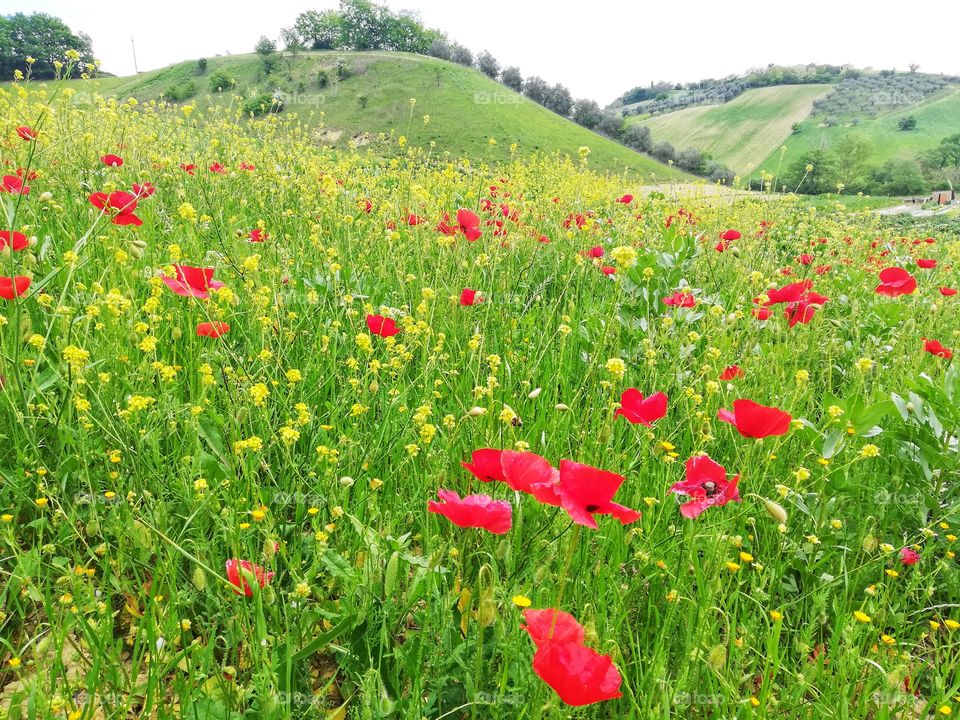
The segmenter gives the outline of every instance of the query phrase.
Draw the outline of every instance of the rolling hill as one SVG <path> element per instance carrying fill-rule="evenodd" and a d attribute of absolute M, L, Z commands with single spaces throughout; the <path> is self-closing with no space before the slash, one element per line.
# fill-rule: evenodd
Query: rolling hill
<path fill-rule="evenodd" d="M 952 85 L 914 107 L 872 117 L 862 116 L 845 119 L 836 125 L 827 127 L 821 114 L 810 116 L 800 123 L 797 132 L 784 137 L 781 144 L 787 148 L 782 162 L 786 168 L 807 150 L 831 148 L 843 136 L 855 134 L 869 143 L 871 150 L 871 162 L 877 165 L 892 159 L 913 159 L 920 153 L 937 145 L 942 138 L 960 132 L 960 86 Z M 777 146 L 760 166 L 761 170 L 776 172 L 782 154 Z M 917 121 L 916 129 L 909 131 L 898 130 L 898 120 L 911 114 Z"/>
<path fill-rule="evenodd" d="M 719 105 L 701 105 L 650 117 L 630 116 L 625 119 L 628 124 L 639 123 L 650 128 L 654 142 L 668 141 L 678 149 L 693 147 L 707 153 L 742 176 L 748 176 L 776 152 L 790 134 L 792 125 L 809 117 L 814 101 L 830 92 L 832 86 L 825 84 L 811 85 L 786 85 L 748 90 L 729 102 Z"/>
<path fill-rule="evenodd" d="M 557 115 L 473 69 L 434 58 L 404 53 L 370 52 L 319 52 L 284 55 L 275 73 L 265 80 L 258 57 L 252 54 L 210 58 L 206 75 L 198 75 L 195 60 L 130 77 L 105 77 L 90 81 L 69 81 L 79 90 L 123 99 L 131 96 L 142 102 L 159 99 L 173 88 L 192 81 L 197 87 L 196 94 L 185 102 L 204 108 L 213 105 L 237 106 L 246 97 L 281 90 L 285 99 L 285 113 L 296 113 L 303 121 L 318 128 L 319 140 L 344 147 L 352 139 L 365 143 L 366 135 L 382 133 L 406 137 L 408 146 L 418 146 L 478 161 L 504 161 L 510 158 L 512 144 L 521 155 L 562 153 L 577 159 L 580 147 L 590 147 L 589 165 L 598 171 L 627 172 L 649 182 L 653 174 L 657 181 L 689 181 L 693 177 L 603 137 Z M 237 81 L 234 91 L 210 92 L 209 77 L 222 69 Z M 345 79 L 337 80 L 336 66 L 339 59 L 348 69 Z M 323 67 L 329 84 L 322 88 L 317 80 Z"/>

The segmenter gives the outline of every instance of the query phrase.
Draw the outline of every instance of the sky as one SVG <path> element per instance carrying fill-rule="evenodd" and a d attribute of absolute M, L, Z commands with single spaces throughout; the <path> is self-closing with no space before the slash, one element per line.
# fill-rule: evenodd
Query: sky
<path fill-rule="evenodd" d="M 919 64 L 921 71 L 960 74 L 960 56 L 956 51 L 956 29 L 960 24 L 960 2 L 898 5 L 896 13 L 873 3 L 850 0 L 809 0 L 788 5 L 767 0 L 686 0 L 682 3 L 600 0 L 585 2 L 526 2 L 522 0 L 386 0 L 391 10 L 416 10 L 426 25 L 437 28 L 475 52 L 490 50 L 503 66 L 516 64 L 524 76 L 535 75 L 566 85 L 576 97 L 589 97 L 605 105 L 631 88 L 656 81 L 687 82 L 727 76 L 770 64 L 847 63 L 860 67 L 907 69 L 910 63 Z M 274 38 L 304 10 L 336 8 L 336 0 L 272 0 L 268 2 L 203 0 L 117 3 L 68 0 L 30 0 L 29 9 L 0 0 L 0 13 L 45 12 L 62 18 L 73 30 L 88 33 L 105 70 L 121 76 L 134 73 L 131 37 L 135 43 L 138 70 L 145 71 L 204 56 L 250 52 L 261 34 Z"/>

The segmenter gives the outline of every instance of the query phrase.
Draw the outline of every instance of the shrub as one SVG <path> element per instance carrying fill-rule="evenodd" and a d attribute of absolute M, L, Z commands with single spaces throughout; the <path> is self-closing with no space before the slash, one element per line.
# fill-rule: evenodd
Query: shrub
<path fill-rule="evenodd" d="M 210 76 L 209 85 L 211 91 L 218 92 L 225 90 L 229 90 L 235 87 L 236 83 L 235 79 L 230 76 L 226 71 L 221 69 Z"/>
<path fill-rule="evenodd" d="M 243 112 L 248 115 L 259 116 L 267 114 L 271 112 L 280 112 L 283 107 L 283 101 L 268 93 L 264 93 L 248 99 L 243 104 Z"/>
<path fill-rule="evenodd" d="M 180 102 L 192 97 L 195 95 L 198 89 L 196 83 L 191 80 L 186 80 L 179 82 L 168 88 L 164 93 L 165 98 L 173 102 Z"/>
<path fill-rule="evenodd" d="M 917 121 L 914 115 L 908 115 L 901 118 L 900 119 L 897 124 L 900 131 L 909 131 L 914 130 L 917 126 Z"/>
<path fill-rule="evenodd" d="M 351 67 L 348 61 L 345 58 L 341 57 L 337 59 L 334 70 L 337 79 L 341 81 L 350 77 L 351 73 Z"/>
<path fill-rule="evenodd" d="M 363 93 L 357 95 L 357 100 L 358 104 L 361 109 L 366 109 L 369 99 L 367 95 Z"/>
<path fill-rule="evenodd" d="M 329 84 L 329 74 L 326 68 L 321 67 L 317 69 L 316 78 L 316 82 L 318 87 L 322 89 L 327 87 Z"/>
<path fill-rule="evenodd" d="M 203 57 L 198 60 L 196 66 L 196 73 L 199 75 L 205 75 L 207 71 L 208 64 L 208 60 Z"/>

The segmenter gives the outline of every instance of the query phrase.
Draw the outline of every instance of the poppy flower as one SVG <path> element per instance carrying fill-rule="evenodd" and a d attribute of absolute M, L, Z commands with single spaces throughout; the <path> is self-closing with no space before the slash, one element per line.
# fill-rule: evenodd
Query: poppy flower
<path fill-rule="evenodd" d="M 722 506 L 729 502 L 739 502 L 741 499 L 738 492 L 739 475 L 729 479 L 725 468 L 714 461 L 706 455 L 698 455 L 688 459 L 685 468 L 685 479 L 672 485 L 669 491 L 687 496 L 691 499 L 681 505 L 681 514 L 685 517 L 694 519 L 710 506 Z"/>
<path fill-rule="evenodd" d="M 816 311 L 819 307 L 827 302 L 829 298 L 814 292 L 809 292 L 804 294 L 800 301 L 795 303 L 788 303 L 785 309 L 784 314 L 789 321 L 789 327 L 794 327 L 797 323 L 805 324 L 809 323 L 812 319 Z"/>
<path fill-rule="evenodd" d="M 770 318 L 772 314 L 772 312 L 769 308 L 765 307 L 760 307 L 752 309 L 752 313 L 757 320 L 764 321 Z"/>
<path fill-rule="evenodd" d="M 480 219 L 475 213 L 469 210 L 461 208 L 457 212 L 457 222 L 460 230 L 465 236 L 467 240 L 471 242 L 475 241 L 481 237 L 482 233 L 480 229 Z"/>
<path fill-rule="evenodd" d="M 262 588 L 271 581 L 275 573 L 271 571 L 267 572 L 264 568 L 249 561 L 234 558 L 226 561 L 225 566 L 227 579 L 236 588 L 234 592 L 239 595 L 241 593 L 248 597 L 253 597 L 253 590 L 248 581 L 254 581 Z"/>
<path fill-rule="evenodd" d="M 629 205 L 633 200 L 633 196 L 629 194 L 625 194 L 616 200 L 617 203 Z"/>
<path fill-rule="evenodd" d="M 958 290 L 948 287 L 942 287 L 938 290 L 942 296 L 953 296 L 957 294 Z"/>
<path fill-rule="evenodd" d="M 734 241 L 739 240 L 742 236 L 740 232 L 734 229 L 729 229 L 721 234 L 721 239 L 725 241 Z"/>
<path fill-rule="evenodd" d="M 535 651 L 532 664 L 534 672 L 553 689 L 564 703 L 571 706 L 582 706 L 622 697 L 620 690 L 622 679 L 610 656 L 600 654 L 583 644 L 574 642 L 548 642 Z"/>
<path fill-rule="evenodd" d="M 917 287 L 917 283 L 915 279 L 909 272 L 902 268 L 896 267 L 887 267 L 879 273 L 880 283 L 875 290 L 878 293 L 890 297 L 896 297 L 913 293 Z"/>
<path fill-rule="evenodd" d="M 916 564 L 920 560 L 920 556 L 916 551 L 909 547 L 905 547 L 900 550 L 899 557 L 902 564 L 906 566 L 911 566 Z"/>
<path fill-rule="evenodd" d="M 246 162 L 240 162 L 238 166 L 239 170 L 250 171 L 256 171 L 256 165 Z"/>
<path fill-rule="evenodd" d="M 173 278 L 166 275 L 161 275 L 161 279 L 175 294 L 185 297 L 193 297 L 201 299 L 208 299 L 209 291 L 225 287 L 224 283 L 213 280 L 215 270 L 211 268 L 201 268 L 182 265 L 173 265 L 177 276 Z"/>
<path fill-rule="evenodd" d="M 781 288 L 768 290 L 765 294 L 767 299 L 762 305 L 774 305 L 784 303 L 793 303 L 800 302 L 804 296 L 812 287 L 812 280 L 807 279 L 799 282 L 789 284 Z M 755 298 L 753 302 L 758 302 L 760 298 Z"/>
<path fill-rule="evenodd" d="M 534 495 L 542 502 L 554 505 L 559 505 L 559 499 L 554 489 L 559 480 L 559 473 L 548 460 L 532 452 L 523 452 L 511 450 L 505 450 L 500 453 L 500 461 L 503 481 L 514 490 Z M 540 494 L 540 490 L 544 490 L 548 499 L 544 499 Z"/>
<path fill-rule="evenodd" d="M 259 243 L 264 241 L 270 237 L 266 231 L 259 228 L 255 228 L 250 231 L 248 235 L 248 238 L 251 243 Z"/>
<path fill-rule="evenodd" d="M 31 141 L 37 139 L 37 133 L 34 129 L 29 126 L 24 125 L 17 128 L 17 133 L 19 137 L 25 141 Z"/>
<path fill-rule="evenodd" d="M 437 495 L 444 502 L 428 501 L 428 512 L 444 515 L 457 526 L 468 528 L 481 528 L 495 534 L 506 534 L 512 526 L 512 509 L 508 502 L 494 500 L 488 495 L 470 495 L 461 499 L 456 492 L 440 489 Z"/>
<path fill-rule="evenodd" d="M 106 213 L 110 214 L 112 223 L 119 226 L 142 226 L 142 221 L 134 212 L 137 207 L 137 195 L 124 191 L 114 191 L 109 194 L 98 192 L 90 195 L 89 200 L 91 204 Z"/>
<path fill-rule="evenodd" d="M 29 241 L 25 234 L 16 231 L 0 230 L 0 250 L 10 247 L 14 251 L 20 251 L 26 249 L 29 245 Z"/>
<path fill-rule="evenodd" d="M 216 174 L 227 175 L 227 170 L 225 166 L 218 162 L 214 162 L 209 167 L 209 171 Z"/>
<path fill-rule="evenodd" d="M 230 329 L 230 325 L 222 322 L 201 322 L 197 324 L 196 332 L 196 336 L 201 337 L 218 338 L 226 334 Z"/>
<path fill-rule="evenodd" d="M 478 479 L 484 482 L 505 481 L 505 477 L 501 462 L 502 450 L 485 448 L 472 451 L 471 462 L 462 461 L 461 465 Z"/>
<path fill-rule="evenodd" d="M 412 213 L 409 213 L 406 220 L 407 225 L 412 226 L 416 226 L 422 224 L 424 221 L 424 219 L 417 215 Z"/>
<path fill-rule="evenodd" d="M 560 505 L 576 523 L 597 530 L 597 525 L 593 516 L 597 514 L 608 514 L 613 516 L 625 525 L 636 521 L 642 516 L 639 512 L 613 502 L 612 499 L 626 478 L 621 475 L 569 460 L 561 460 L 558 480 L 555 489 Z"/>
<path fill-rule="evenodd" d="M 940 341 L 933 339 L 924 339 L 924 350 L 933 355 L 947 359 L 951 359 L 953 354 L 951 350 L 943 345 Z"/>
<path fill-rule="evenodd" d="M 397 327 L 395 320 L 379 315 L 368 315 L 366 317 L 366 323 L 368 328 L 371 333 L 385 338 L 392 337 L 400 333 L 401 329 Z"/>
<path fill-rule="evenodd" d="M 132 186 L 132 190 L 134 195 L 139 198 L 146 198 L 152 196 L 156 189 L 151 182 L 144 182 L 143 184 L 135 183 Z"/>
<path fill-rule="evenodd" d="M 662 301 L 665 305 L 677 307 L 683 307 L 687 308 L 696 306 L 696 299 L 692 294 L 679 291 L 675 291 L 671 296 L 663 297 Z"/>
<path fill-rule="evenodd" d="M 196 164 L 193 164 L 184 163 L 179 166 L 181 170 L 192 176 L 195 175 Z"/>
<path fill-rule="evenodd" d="M 604 275 L 611 276 L 616 274 L 616 268 L 612 266 L 602 266 L 601 271 Z"/>
<path fill-rule="evenodd" d="M 16 297 L 22 296 L 30 286 L 32 281 L 31 278 L 24 276 L 16 276 L 14 277 L 0 277 L 0 298 L 7 300 L 12 300 Z"/>
<path fill-rule="evenodd" d="M 108 154 L 101 157 L 100 160 L 103 164 L 109 167 L 114 167 L 118 168 L 122 166 L 124 162 L 122 158 L 114 154 Z"/>
<path fill-rule="evenodd" d="M 933 259 L 916 259 L 917 266 L 923 269 L 934 269 L 937 265 L 937 260 Z"/>
<path fill-rule="evenodd" d="M 648 427 L 657 420 L 666 415 L 668 398 L 662 391 L 645 398 L 636 388 L 629 388 L 621 394 L 621 407 L 615 411 L 614 418 L 622 416 L 633 424 L 642 424 Z"/>
<path fill-rule="evenodd" d="M 483 302 L 485 300 L 482 296 L 478 298 L 478 291 L 467 288 L 462 290 L 459 301 L 461 306 L 471 306 L 477 303 Z"/>
<path fill-rule="evenodd" d="M 551 239 L 547 236 L 542 234 L 537 237 L 537 241 L 540 243 L 545 244 L 549 244 Z"/>
<path fill-rule="evenodd" d="M 806 266 L 812 264 L 814 260 L 814 255 L 808 253 L 804 253 L 797 258 L 799 263 Z"/>
<path fill-rule="evenodd" d="M 598 258 L 603 257 L 604 253 L 604 248 L 601 246 L 595 246 L 584 252 L 587 257 L 592 258 Z"/>
<path fill-rule="evenodd" d="M 0 192 L 22 195 L 29 195 L 30 188 L 24 184 L 23 179 L 17 176 L 9 175 L 4 175 L 0 181 Z"/>
<path fill-rule="evenodd" d="M 718 419 L 734 426 L 741 435 L 745 437 L 760 438 L 783 435 L 788 432 L 792 418 L 789 414 L 775 407 L 764 406 L 748 399 L 738 399 L 733 402 L 733 412 L 722 408 L 718 412 Z"/>
<path fill-rule="evenodd" d="M 736 365 L 733 365 L 726 367 L 719 377 L 720 381 L 729 381 L 738 378 L 743 377 L 744 373 L 740 367 Z"/>
<path fill-rule="evenodd" d="M 572 615 L 563 611 L 554 609 L 525 609 L 522 614 L 526 624 L 521 626 L 530 636 L 535 645 L 539 648 L 549 642 L 570 642 L 582 644 L 585 638 L 585 631 Z"/>

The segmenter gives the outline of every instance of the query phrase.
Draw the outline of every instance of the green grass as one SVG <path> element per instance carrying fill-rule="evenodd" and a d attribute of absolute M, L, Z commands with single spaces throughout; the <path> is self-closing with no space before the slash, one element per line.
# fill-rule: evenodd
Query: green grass
<path fill-rule="evenodd" d="M 291 100 L 284 112 L 295 113 L 310 127 L 324 128 L 323 140 L 342 147 L 363 133 L 405 136 L 409 146 L 427 148 L 435 142 L 434 154 L 449 153 L 451 157 L 468 157 L 475 161 L 502 162 L 510 158 L 513 143 L 520 155 L 561 153 L 577 160 L 580 147 L 590 147 L 589 164 L 595 169 L 617 173 L 626 172 L 649 181 L 689 181 L 694 177 L 633 151 L 566 120 L 474 70 L 433 58 L 403 53 L 355 53 L 309 52 L 281 62 L 277 73 L 268 80 L 259 72 L 259 60 L 253 55 L 210 58 L 207 76 L 196 77 L 194 60 L 134 77 L 98 79 L 95 86 L 104 94 L 120 98 L 132 96 L 141 101 L 157 99 L 174 83 L 191 78 L 200 88 L 195 100 L 199 108 L 234 104 L 233 92 L 210 96 L 209 75 L 223 68 L 237 80 L 237 91 L 247 95 L 282 89 Z M 337 59 L 345 58 L 352 67 L 352 76 L 337 84 L 332 70 Z M 316 85 L 317 66 L 327 66 L 332 84 L 324 89 Z M 358 95 L 367 96 L 366 108 L 360 106 Z"/>
<path fill-rule="evenodd" d="M 942 138 L 960 132 L 960 86 L 952 86 L 913 108 L 874 117 L 859 117 L 856 125 L 852 123 L 853 118 L 844 118 L 838 126 L 822 127 L 823 116 L 811 116 L 802 122 L 798 133 L 791 135 L 781 143 L 787 147 L 783 160 L 785 169 L 807 150 L 830 148 L 841 138 L 848 135 L 856 135 L 868 141 L 872 150 L 870 164 L 880 164 L 891 159 L 914 159 L 920 153 L 937 145 Z M 773 149 L 760 166 L 761 170 L 775 173 L 780 162 L 779 147 Z M 897 126 L 898 120 L 912 114 L 917 120 L 917 128 L 911 131 L 900 131 Z"/>
<path fill-rule="evenodd" d="M 650 127 L 654 142 L 668 141 L 678 149 L 692 147 L 711 154 L 717 160 L 744 176 L 749 175 L 773 152 L 782 145 L 791 132 L 791 126 L 807 117 L 815 100 L 830 91 L 832 85 L 790 85 L 749 90 L 728 103 L 710 106 L 699 106 L 651 117 L 634 116 L 627 119 L 628 124 L 638 123 Z"/>

